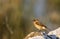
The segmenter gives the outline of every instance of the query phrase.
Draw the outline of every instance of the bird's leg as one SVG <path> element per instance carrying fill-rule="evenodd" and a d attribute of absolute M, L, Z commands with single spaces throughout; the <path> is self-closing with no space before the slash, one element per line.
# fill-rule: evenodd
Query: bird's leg
<path fill-rule="evenodd" d="M 47 33 L 44 29 L 43 31 L 41 30 L 37 31 L 44 35 L 44 34 L 48 34 Z"/>
<path fill-rule="evenodd" d="M 42 35 L 43 32 L 41 30 L 37 31 Z"/>

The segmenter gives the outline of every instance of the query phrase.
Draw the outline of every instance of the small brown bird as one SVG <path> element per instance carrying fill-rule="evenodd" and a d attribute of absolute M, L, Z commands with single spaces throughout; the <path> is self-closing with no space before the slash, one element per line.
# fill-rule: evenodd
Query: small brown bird
<path fill-rule="evenodd" d="M 49 29 L 48 28 L 40 22 L 39 21 L 38 19 L 34 19 L 33 22 L 34 26 L 39 30 L 39 32 L 38 32 L 32 32 L 25 37 L 24 39 L 28 39 L 29 37 L 40 36 L 41 35 L 42 37 L 43 33 L 40 32 L 40 31 L 44 31 Z M 46 33 L 47 33 L 47 32 L 46 31 Z"/>
<path fill-rule="evenodd" d="M 48 28 L 40 22 L 39 21 L 38 19 L 34 19 L 33 22 L 34 26 L 39 30 L 41 31 L 48 30 Z"/>

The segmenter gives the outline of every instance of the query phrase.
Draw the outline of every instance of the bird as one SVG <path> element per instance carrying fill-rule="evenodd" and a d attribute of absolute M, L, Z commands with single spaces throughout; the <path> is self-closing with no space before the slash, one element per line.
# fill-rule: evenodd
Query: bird
<path fill-rule="evenodd" d="M 27 35 L 24 39 L 28 39 L 30 36 L 30 38 L 36 36 L 41 36 L 46 35 L 46 33 L 41 31 L 48 30 L 47 26 L 43 25 L 41 22 L 40 23 L 38 19 L 33 19 L 32 22 L 33 20 L 34 27 L 35 27 L 40 31 L 36 32 L 32 32 Z"/>
<path fill-rule="evenodd" d="M 46 31 L 44 30 L 48 31 L 50 30 L 46 27 L 48 26 L 43 25 L 41 22 L 40 23 L 38 19 L 33 19 L 33 21 L 34 27 L 35 27 L 40 31 Z"/>

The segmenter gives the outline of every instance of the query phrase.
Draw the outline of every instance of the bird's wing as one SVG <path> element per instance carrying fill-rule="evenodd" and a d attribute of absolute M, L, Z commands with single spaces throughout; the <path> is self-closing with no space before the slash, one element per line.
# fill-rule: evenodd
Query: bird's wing
<path fill-rule="evenodd" d="M 42 27 L 46 27 L 47 28 L 46 26 L 41 23 L 37 22 L 36 23 L 36 24 L 42 26 Z"/>

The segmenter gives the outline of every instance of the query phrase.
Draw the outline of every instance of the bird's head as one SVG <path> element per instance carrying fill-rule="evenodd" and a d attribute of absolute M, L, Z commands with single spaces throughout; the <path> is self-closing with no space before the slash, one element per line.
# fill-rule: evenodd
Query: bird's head
<path fill-rule="evenodd" d="M 31 21 L 35 22 L 39 22 L 39 20 L 38 19 L 34 19 Z"/>

